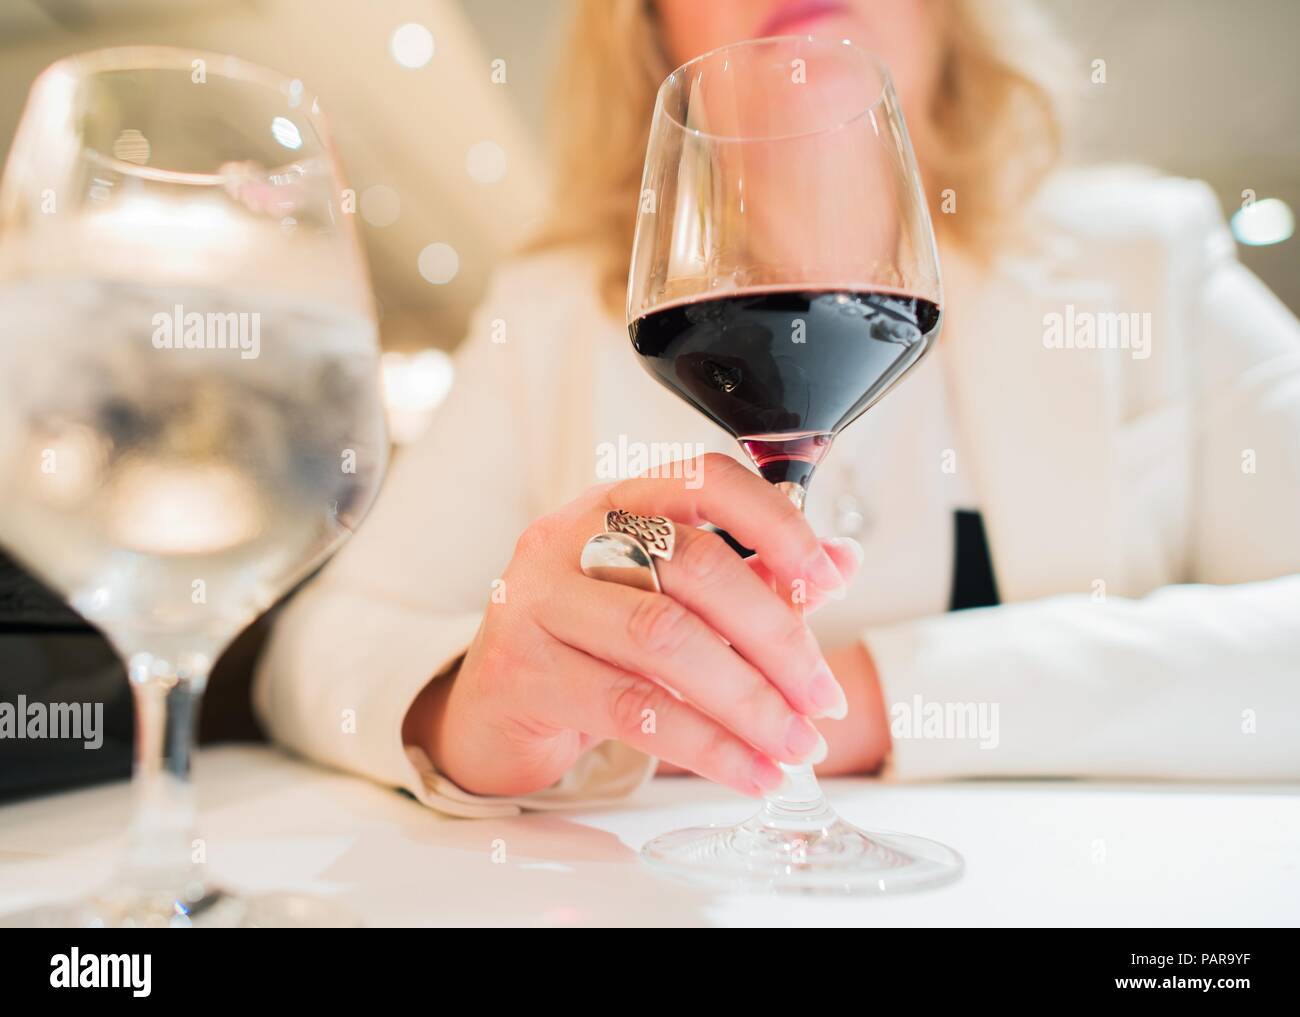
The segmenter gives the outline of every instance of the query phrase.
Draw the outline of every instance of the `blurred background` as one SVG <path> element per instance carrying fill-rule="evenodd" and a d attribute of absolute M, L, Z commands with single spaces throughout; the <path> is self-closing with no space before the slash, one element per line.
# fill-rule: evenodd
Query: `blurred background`
<path fill-rule="evenodd" d="M 356 189 L 386 349 L 400 353 L 455 348 L 493 267 L 537 218 L 546 194 L 544 144 L 547 86 L 570 8 L 561 0 L 0 0 L 0 155 L 6 152 L 32 79 L 47 63 L 74 51 L 126 43 L 160 43 L 233 53 L 300 78 L 319 93 L 335 130 L 350 183 Z M 1092 0 L 1042 0 L 1074 48 L 1079 120 L 1070 149 L 1074 161 L 1136 161 L 1210 182 L 1229 217 L 1242 205 L 1244 191 L 1300 209 L 1300 88 L 1296 84 L 1294 41 L 1300 33 L 1300 4 L 1292 0 Z M 1256 239 L 1277 242 L 1241 248 L 1241 257 L 1294 309 L 1300 309 L 1297 239 L 1284 240 L 1286 212 L 1271 204 L 1274 214 L 1255 217 Z M 415 418 L 447 388 L 450 367 L 436 354 L 417 359 L 390 357 L 390 402 L 403 403 Z M 1105 60 L 1106 84 L 1091 83 L 1094 60 Z"/>

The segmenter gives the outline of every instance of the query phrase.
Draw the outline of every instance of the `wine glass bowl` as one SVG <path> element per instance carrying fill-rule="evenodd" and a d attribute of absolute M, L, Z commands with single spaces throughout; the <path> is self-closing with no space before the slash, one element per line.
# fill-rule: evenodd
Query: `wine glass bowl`
<path fill-rule="evenodd" d="M 848 42 L 783 36 L 734 44 L 696 58 L 670 74 L 658 92 L 648 146 L 629 276 L 627 320 L 632 347 L 649 374 L 733 436 L 760 473 L 802 509 L 812 477 L 840 431 L 891 390 L 936 343 L 942 321 L 942 290 L 931 222 L 900 105 L 883 63 Z M 938 885 L 960 876 L 961 857 L 941 844 L 907 834 L 864 832 L 839 819 L 821 794 L 810 766 L 782 766 L 788 780 L 757 816 L 739 826 L 684 830 L 654 839 L 642 851 L 648 862 L 677 876 L 718 885 L 810 892 L 881 894 Z"/>

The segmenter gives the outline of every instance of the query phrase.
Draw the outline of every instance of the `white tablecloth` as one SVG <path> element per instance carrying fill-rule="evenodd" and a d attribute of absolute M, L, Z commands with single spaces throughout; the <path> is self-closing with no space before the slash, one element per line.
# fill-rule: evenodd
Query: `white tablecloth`
<path fill-rule="evenodd" d="M 201 752 L 196 765 L 207 861 L 221 882 L 245 890 L 291 889 L 329 895 L 372 925 L 1109 925 L 1294 925 L 1300 922 L 1300 786 L 1109 784 L 1086 782 L 967 782 L 925 786 L 890 785 L 863 779 L 827 780 L 826 791 L 846 819 L 864 826 L 918 833 L 945 842 L 965 855 L 967 870 L 960 882 L 937 890 L 889 898 L 855 900 L 718 894 L 665 880 L 643 866 L 636 851 L 649 837 L 679 826 L 739 820 L 754 806 L 728 791 L 695 779 L 660 778 L 620 809 L 487 820 L 449 820 L 388 789 L 291 759 L 267 748 L 226 747 Z M 0 807 L 0 913 L 75 893 L 108 878 L 131 805 L 127 784 L 118 784 Z"/>

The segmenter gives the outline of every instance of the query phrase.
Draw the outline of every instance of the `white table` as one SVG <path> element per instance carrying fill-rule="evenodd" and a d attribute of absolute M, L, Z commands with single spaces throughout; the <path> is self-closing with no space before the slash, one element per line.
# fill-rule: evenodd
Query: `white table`
<path fill-rule="evenodd" d="M 739 820 L 754 808 L 740 797 L 697 779 L 660 778 L 619 809 L 488 820 L 449 820 L 392 791 L 288 758 L 268 748 L 226 747 L 202 752 L 196 764 L 208 861 L 218 878 L 241 890 L 292 889 L 330 895 L 373 925 L 1029 925 L 1293 925 L 1300 922 L 1300 786 L 1187 785 L 1072 782 L 968 782 L 921 786 L 890 785 L 863 779 L 826 781 L 827 794 L 850 822 L 931 836 L 960 850 L 968 865 L 962 880 L 946 888 L 893 898 L 859 900 L 716 894 L 664 880 L 640 864 L 636 849 L 655 834 L 684 825 Z M 128 786 L 118 784 L 0 807 L 0 913 L 87 889 L 110 874 L 129 811 Z"/>

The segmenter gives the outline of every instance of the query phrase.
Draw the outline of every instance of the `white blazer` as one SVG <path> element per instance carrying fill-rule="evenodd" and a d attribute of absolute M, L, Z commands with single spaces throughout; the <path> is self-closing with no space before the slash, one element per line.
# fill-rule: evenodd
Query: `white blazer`
<path fill-rule="evenodd" d="M 1034 200 L 1030 232 L 1041 250 L 1012 250 L 985 266 L 944 250 L 945 304 L 941 344 L 899 387 L 842 434 L 812 482 L 808 515 L 820 533 L 855 532 L 867 556 L 852 590 L 812 619 L 825 648 L 861 637 L 875 660 L 896 728 L 890 770 L 900 780 L 992 776 L 1278 779 L 1300 777 L 1300 322 L 1239 262 L 1213 195 L 1204 184 L 1126 170 L 1062 173 Z M 555 788 L 514 800 L 472 796 L 434 772 L 421 752 L 401 745 L 401 720 L 418 691 L 465 652 L 519 535 L 530 521 L 609 477 L 611 450 L 671 441 L 739 454 L 729 438 L 641 371 L 621 321 L 599 306 L 592 261 L 576 250 L 520 259 L 502 268 L 457 357 L 457 382 L 425 438 L 398 456 L 375 508 L 356 536 L 284 613 L 260 666 L 254 699 L 272 737 L 308 757 L 405 788 L 441 812 L 485 816 L 615 798 L 631 792 L 652 773 L 654 761 L 617 742 L 594 747 Z M 954 508 L 970 500 L 982 512 L 1002 606 L 948 613 Z M 965 703 L 997 718 L 995 738 L 907 728 L 903 717 Z M 1130 315 L 1127 348 L 1086 348 L 1090 323 L 1120 340 L 1115 313 Z"/>

